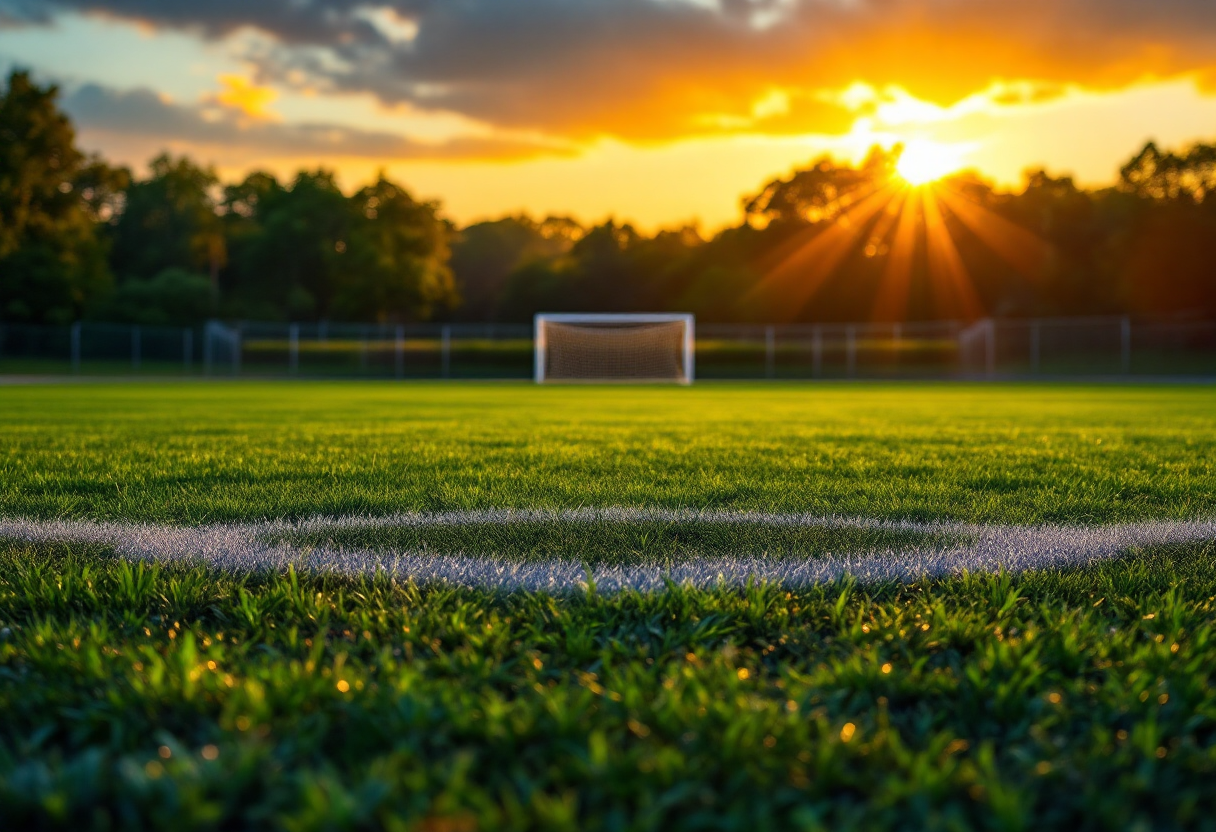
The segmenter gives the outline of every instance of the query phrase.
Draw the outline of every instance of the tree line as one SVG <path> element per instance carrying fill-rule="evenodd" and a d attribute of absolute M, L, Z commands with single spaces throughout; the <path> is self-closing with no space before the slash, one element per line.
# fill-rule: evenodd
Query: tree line
<path fill-rule="evenodd" d="M 1113 187 L 1085 190 L 1069 179 L 1031 171 L 1019 193 L 1002 192 L 969 172 L 917 190 L 901 184 L 897 171 L 901 150 L 877 148 L 857 166 L 819 159 L 743 199 L 740 222 L 707 238 L 691 226 L 646 233 L 612 220 L 588 227 L 566 217 L 509 216 L 460 228 L 444 217 L 439 203 L 414 199 L 406 188 L 385 178 L 347 195 L 328 170 L 302 171 L 289 182 L 259 171 L 231 184 L 186 157 L 159 156 L 142 178 L 81 151 L 54 88 L 15 70 L 0 93 L 0 322 L 63 323 L 84 319 L 183 326 L 209 318 L 272 320 L 525 322 L 537 311 L 682 311 L 710 322 L 812 322 L 1104 314 L 1216 316 L 1216 145 L 1198 144 L 1178 154 L 1148 144 L 1124 166 Z"/>

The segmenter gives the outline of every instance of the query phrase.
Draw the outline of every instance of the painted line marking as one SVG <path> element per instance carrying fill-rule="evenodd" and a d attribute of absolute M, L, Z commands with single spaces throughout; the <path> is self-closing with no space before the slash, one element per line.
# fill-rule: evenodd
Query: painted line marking
<path fill-rule="evenodd" d="M 289 567 L 351 575 L 385 573 L 397 578 L 484 588 L 562 591 L 585 589 L 592 579 L 599 591 L 657 589 L 671 583 L 690 586 L 741 585 L 752 579 L 798 587 L 852 576 L 862 582 L 911 580 L 969 572 L 1021 571 L 1084 564 L 1116 557 L 1134 548 L 1216 540 L 1216 521 L 1147 521 L 1094 527 L 1051 525 L 1027 526 L 907 521 L 748 512 L 610 508 L 563 510 L 481 510 L 369 517 L 363 516 L 217 524 L 189 527 L 142 523 L 0 519 L 0 537 L 33 543 L 83 543 L 110 546 L 123 558 L 161 562 L 192 562 L 230 571 L 280 571 Z M 763 526 L 810 526 L 916 532 L 964 537 L 970 542 L 810 557 L 804 560 L 712 555 L 671 563 L 639 563 L 590 567 L 568 559 L 524 563 L 487 554 L 439 554 L 415 551 L 387 552 L 362 548 L 304 547 L 269 539 L 295 534 L 356 529 L 535 523 L 595 524 L 604 522 L 729 523 Z"/>

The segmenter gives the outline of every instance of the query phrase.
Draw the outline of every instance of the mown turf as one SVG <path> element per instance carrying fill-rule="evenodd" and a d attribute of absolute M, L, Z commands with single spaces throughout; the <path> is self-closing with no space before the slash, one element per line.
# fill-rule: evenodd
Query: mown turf
<path fill-rule="evenodd" d="M 830 586 L 794 592 L 773 588 L 581 596 L 507 595 L 289 575 L 239 577 L 133 565 L 92 550 L 8 545 L 0 561 L 0 824 L 6 828 L 365 829 L 1203 829 L 1216 827 L 1216 547 L 1209 545 L 1143 553 L 1095 569 L 961 578 L 904 586 Z"/>
<path fill-rule="evenodd" d="M 655 521 L 630 522 L 599 520 L 594 522 L 538 521 L 521 522 L 359 527 L 270 535 L 268 539 L 298 546 L 418 553 L 489 555 L 501 560 L 524 563 L 560 559 L 597 566 L 639 564 L 670 565 L 708 556 L 741 556 L 779 560 L 812 558 L 856 552 L 903 551 L 914 548 L 966 543 L 962 535 L 879 528 L 860 528 L 820 525 L 768 525 L 736 521 L 663 522 Z"/>
<path fill-rule="evenodd" d="M 98 548 L 0 543 L 0 829 L 398 829 L 430 832 L 505 829 L 1216 829 L 1216 543 L 1143 552 L 1088 568 L 883 585 L 625 593 L 503 594 L 289 573 L 240 575 L 127 563 Z M 609 506 L 746 509 L 930 520 L 1081 523 L 1216 516 L 1216 391 L 1209 388 L 898 385 L 705 385 L 690 389 L 288 383 L 280 384 L 81 385 L 0 389 L 0 515 L 195 522 L 473 508 Z M 601 527 L 590 537 L 550 524 L 498 528 L 323 542 L 501 550 L 525 560 L 578 550 L 581 558 L 684 557 L 736 543 L 789 557 L 860 545 L 854 538 L 762 530 Z"/>
<path fill-rule="evenodd" d="M 538 388 L 527 384 L 197 383 L 0 387 L 0 514 L 8 516 L 118 518 L 185 522 L 490 507 L 650 506 L 778 510 L 931 520 L 947 518 L 992 522 L 1102 522 L 1144 518 L 1205 517 L 1216 513 L 1216 387 L 892 384 L 706 385 L 689 388 Z"/>

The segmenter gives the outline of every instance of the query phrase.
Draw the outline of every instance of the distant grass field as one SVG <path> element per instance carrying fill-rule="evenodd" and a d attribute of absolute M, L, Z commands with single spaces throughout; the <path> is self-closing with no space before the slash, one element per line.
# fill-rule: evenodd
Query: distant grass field
<path fill-rule="evenodd" d="M 895 583 L 728 587 L 635 592 L 508 593 L 299 572 L 222 573 L 191 565 L 134 564 L 97 545 L 0 543 L 0 827 L 18 829 L 595 829 L 1216 829 L 1216 541 L 1148 549 L 1091 566 Z M 103 519 L 184 524 L 479 508 L 661 507 L 831 514 L 871 518 L 1079 524 L 1216 516 L 1216 389 L 1201 387 L 893 385 L 707 385 L 684 389 L 462 385 L 201 383 L 0 387 L 0 517 Z M 923 540 L 874 530 L 597 524 L 580 540 L 569 527 L 527 523 L 305 534 L 300 542 L 466 551 L 489 548 L 524 560 L 569 555 L 609 561 L 637 550 L 674 558 L 756 551 L 795 557 L 879 545 L 898 550 Z"/>
<path fill-rule="evenodd" d="M 0 515 L 134 519 L 190 522 L 495 507 L 649 506 L 748 509 L 932 520 L 946 518 L 991 522 L 1108 522 L 1132 519 L 1208 516 L 1216 512 L 1216 389 L 1211 387 L 858 384 L 709 384 L 688 389 L 607 387 L 539 388 L 524 384 L 254 383 L 111 384 L 0 388 Z"/>

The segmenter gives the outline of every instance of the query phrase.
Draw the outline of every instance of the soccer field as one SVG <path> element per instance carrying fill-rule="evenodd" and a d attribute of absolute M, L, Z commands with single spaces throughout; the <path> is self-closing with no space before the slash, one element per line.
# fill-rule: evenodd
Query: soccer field
<path fill-rule="evenodd" d="M 323 828 L 483 829 L 1202 828 L 1216 811 L 1216 693 L 1216 391 L 1209 387 L 871 384 L 542 387 L 508 384 L 54 384 L 0 389 L 0 819 L 20 825 Z"/>

